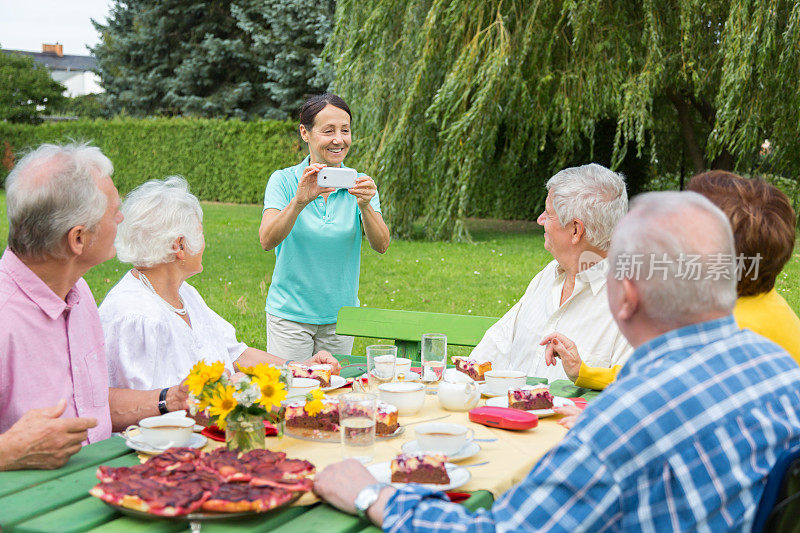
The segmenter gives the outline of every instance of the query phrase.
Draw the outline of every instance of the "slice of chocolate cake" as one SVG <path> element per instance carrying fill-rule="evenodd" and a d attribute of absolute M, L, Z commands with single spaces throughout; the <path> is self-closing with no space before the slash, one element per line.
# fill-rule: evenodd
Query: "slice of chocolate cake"
<path fill-rule="evenodd" d="M 522 410 L 553 409 L 553 396 L 550 394 L 548 385 L 538 384 L 536 385 L 528 385 L 518 388 L 513 388 L 508 390 L 508 407 Z"/>
<path fill-rule="evenodd" d="M 420 453 L 418 454 L 401 454 L 391 461 L 391 482 L 409 483 L 413 482 L 417 483 L 434 484 L 450 484 L 450 479 L 446 469 L 446 456 L 436 453 Z"/>

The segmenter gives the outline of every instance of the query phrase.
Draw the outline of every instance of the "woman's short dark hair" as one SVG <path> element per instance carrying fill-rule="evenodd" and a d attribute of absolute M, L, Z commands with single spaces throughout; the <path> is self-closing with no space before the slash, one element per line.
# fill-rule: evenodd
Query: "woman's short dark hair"
<path fill-rule="evenodd" d="M 323 109 L 328 105 L 332 105 L 345 111 L 352 119 L 352 115 L 346 102 L 340 96 L 330 93 L 326 93 L 319 95 L 313 96 L 304 103 L 300 111 L 300 122 L 307 130 L 311 130 L 316 116 Z"/>
<path fill-rule="evenodd" d="M 705 196 L 722 210 L 729 219 L 734 235 L 736 254 L 744 257 L 744 271 L 740 273 L 737 290 L 739 296 L 751 296 L 768 292 L 774 287 L 777 276 L 791 257 L 795 241 L 795 213 L 787 196 L 779 189 L 760 178 L 746 179 L 728 171 L 714 170 L 693 177 L 686 188 Z M 760 255 L 757 278 L 753 279 L 752 273 L 745 274 L 751 263 L 748 259 Z"/>

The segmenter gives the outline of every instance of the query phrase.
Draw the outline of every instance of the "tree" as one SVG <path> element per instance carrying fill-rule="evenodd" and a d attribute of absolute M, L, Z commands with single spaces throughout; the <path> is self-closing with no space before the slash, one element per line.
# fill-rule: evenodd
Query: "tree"
<path fill-rule="evenodd" d="M 193 116 L 251 118 L 258 117 L 283 118 L 296 110 L 298 98 L 308 92 L 317 92 L 327 86 L 327 78 L 318 76 L 316 66 L 328 32 L 318 30 L 333 14 L 333 0 L 324 0 L 318 4 L 309 1 L 229 0 L 115 0 L 106 25 L 93 23 L 102 36 L 101 43 L 94 50 L 108 107 L 137 115 L 189 115 Z"/>
<path fill-rule="evenodd" d="M 325 92 L 333 77 L 332 70 L 321 65 L 320 55 L 333 28 L 333 19 L 335 11 L 335 0 L 237 0 L 231 4 L 231 11 L 240 27 L 252 41 L 252 50 L 256 55 L 259 67 L 266 78 L 264 88 L 285 117 L 295 115 L 308 95 Z"/>
<path fill-rule="evenodd" d="M 52 79 L 47 69 L 35 62 L 33 58 L 24 54 L 0 52 L 0 120 L 6 120 L 10 122 L 37 123 L 42 122 L 41 115 L 47 113 L 52 106 L 57 105 L 63 100 L 62 94 L 65 90 L 64 86 Z"/>
<path fill-rule="evenodd" d="M 100 44 L 92 50 L 98 61 L 98 67 L 108 106 L 136 115 L 159 114 L 249 118 L 263 113 L 273 105 L 262 87 L 265 81 L 250 51 L 250 41 L 238 27 L 230 13 L 230 2 L 223 0 L 115 0 L 106 25 L 93 23 L 102 36 Z"/>
<path fill-rule="evenodd" d="M 542 0 L 340 0 L 337 4 L 335 31 L 323 55 L 335 66 L 335 89 L 348 99 L 356 114 L 354 151 L 361 168 L 378 178 L 385 213 L 396 236 L 410 236 L 412 222 L 422 215 L 428 238 L 468 239 L 462 221 L 477 198 L 499 183 L 498 201 L 520 201 L 515 190 L 522 187 L 525 201 L 541 206 L 543 181 L 564 165 L 592 160 L 601 145 L 610 147 L 610 166 L 625 166 L 632 156 L 642 158 L 652 173 L 678 172 L 682 169 L 730 168 L 743 172 L 796 173 L 800 159 L 796 144 L 800 119 L 800 5 L 786 0 L 697 0 L 600 2 L 587 0 L 553 2 Z M 766 138 L 773 144 L 769 157 L 758 155 Z"/>

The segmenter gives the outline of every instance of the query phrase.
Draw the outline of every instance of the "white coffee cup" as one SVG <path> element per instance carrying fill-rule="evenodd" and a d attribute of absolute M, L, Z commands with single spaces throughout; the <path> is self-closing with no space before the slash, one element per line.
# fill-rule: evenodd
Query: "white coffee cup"
<path fill-rule="evenodd" d="M 484 374 L 486 382 L 486 390 L 492 393 L 499 394 L 503 394 L 509 389 L 524 386 L 527 381 L 527 377 L 524 372 L 512 370 L 490 370 Z"/>
<path fill-rule="evenodd" d="M 402 416 L 412 415 L 418 412 L 423 406 L 425 399 L 425 388 L 423 384 L 418 382 L 396 382 L 384 383 L 378 386 L 380 399 L 385 402 L 394 405 L 398 410 L 398 414 Z"/>
<path fill-rule="evenodd" d="M 191 439 L 195 422 L 192 418 L 169 416 L 156 416 L 142 419 L 138 425 L 130 425 L 122 434 L 128 439 L 141 442 L 156 448 L 164 448 L 185 446 Z M 128 433 L 134 429 L 139 429 L 139 435 L 132 436 Z"/>
<path fill-rule="evenodd" d="M 396 358 L 394 374 L 396 379 L 400 374 L 404 374 L 406 381 L 410 379 L 412 360 L 407 358 L 398 357 Z"/>
<path fill-rule="evenodd" d="M 291 386 L 288 390 L 287 394 L 287 398 L 291 398 L 302 397 L 309 393 L 315 389 L 320 387 L 320 383 L 318 380 L 310 378 L 293 378 Z"/>
<path fill-rule="evenodd" d="M 448 455 L 455 455 L 474 439 L 474 430 L 460 424 L 440 423 L 432 422 L 432 423 L 421 424 L 415 428 L 417 440 L 420 449 L 427 452 L 438 451 Z"/>

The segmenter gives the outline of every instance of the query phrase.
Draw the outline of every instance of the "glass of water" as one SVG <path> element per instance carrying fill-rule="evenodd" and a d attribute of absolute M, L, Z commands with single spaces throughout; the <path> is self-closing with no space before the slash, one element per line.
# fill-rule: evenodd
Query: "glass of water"
<path fill-rule="evenodd" d="M 339 407 L 340 427 L 344 458 L 354 458 L 365 464 L 372 461 L 374 454 L 376 405 L 377 399 L 375 395 L 367 393 L 348 393 L 339 396 Z"/>
<path fill-rule="evenodd" d="M 422 381 L 428 384 L 427 389 L 427 394 L 436 394 L 435 386 L 442 378 L 447 360 L 447 338 L 445 334 L 433 333 L 427 333 L 422 335 L 421 350 L 422 374 Z"/>
<path fill-rule="evenodd" d="M 395 373 L 395 367 L 397 356 L 397 346 L 393 345 L 371 345 L 366 348 L 367 357 L 368 387 L 369 391 L 377 394 L 379 385 L 393 380 Z"/>

